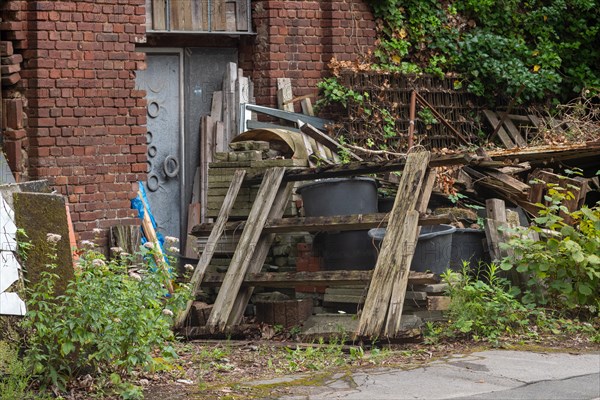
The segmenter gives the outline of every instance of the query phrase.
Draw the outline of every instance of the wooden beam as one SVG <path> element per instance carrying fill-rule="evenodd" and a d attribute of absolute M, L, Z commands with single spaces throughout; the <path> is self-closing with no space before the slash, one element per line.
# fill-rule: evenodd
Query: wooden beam
<path fill-rule="evenodd" d="M 166 5 L 165 0 L 152 0 L 152 14 L 153 30 L 166 30 Z"/>
<path fill-rule="evenodd" d="M 353 162 L 341 165 L 323 166 L 314 168 L 296 169 L 287 170 L 283 181 L 302 181 L 337 177 L 354 176 L 403 170 L 407 161 L 403 158 L 384 162 Z M 458 165 L 463 165 L 467 164 L 478 165 L 480 158 L 468 153 L 462 153 L 463 154 L 433 156 L 429 163 L 429 167 L 434 167 Z M 261 183 L 263 173 L 248 174 L 246 181 L 249 184 Z"/>
<path fill-rule="evenodd" d="M 257 244 L 248 268 L 248 273 L 257 273 L 261 270 L 269 251 L 275 237 L 274 233 L 265 234 L 264 231 L 261 237 Z M 282 218 L 292 193 L 293 188 L 293 184 L 287 183 L 280 186 L 272 206 L 268 214 L 267 218 Z M 253 287 L 247 287 L 240 291 L 235 301 L 230 317 L 228 320 L 228 325 L 236 325 L 240 323 L 245 310 L 253 292 Z"/>
<path fill-rule="evenodd" d="M 408 235 L 404 233 L 414 230 L 415 241 L 416 233 L 418 212 L 414 211 L 418 198 L 415 194 L 420 191 L 429 161 L 429 151 L 412 152 L 407 156 L 406 164 L 399 185 L 396 199 L 388 225 L 388 231 L 383 240 L 381 249 L 374 272 L 373 278 L 364 306 L 356 333 L 358 337 L 375 337 L 381 334 L 387 317 L 394 288 L 408 278 L 408 270 L 412 255 L 404 257 L 403 253 L 414 253 L 414 244 L 409 248 L 412 233 Z M 402 306 L 402 304 L 395 303 L 394 307 Z M 403 267 L 401 272 L 399 266 Z"/>
<path fill-rule="evenodd" d="M 226 327 L 232 311 L 244 277 L 247 272 L 255 250 L 260 238 L 265 222 L 272 207 L 284 174 L 285 168 L 278 167 L 267 170 L 248 218 L 248 223 L 241 235 L 223 284 L 218 294 L 212 311 L 207 324 L 211 329 L 222 330 Z"/>
<path fill-rule="evenodd" d="M 370 283 L 373 271 L 349 270 L 337 270 L 339 271 L 295 272 L 247 273 L 242 283 L 242 287 L 292 288 L 299 285 L 312 286 L 328 286 L 367 285 Z M 436 284 L 441 280 L 437 274 L 409 271 L 408 284 L 413 285 L 432 285 Z M 219 287 L 223 282 L 226 274 L 212 273 L 206 273 L 202 283 L 202 287 Z"/>
<path fill-rule="evenodd" d="M 267 233 L 341 231 L 361 230 L 387 226 L 389 213 L 377 213 L 375 214 L 362 214 L 339 216 L 311 217 L 301 217 L 274 219 L 267 221 L 263 232 Z M 442 215 L 426 215 L 420 216 L 418 223 L 421 226 L 444 224 L 452 221 L 450 214 L 444 214 Z M 206 236 L 212 231 L 214 224 L 207 223 L 194 226 L 192 229 L 191 234 L 195 236 Z M 233 221 L 227 223 L 225 227 L 225 232 L 241 231 L 245 227 L 246 221 Z"/>
<path fill-rule="evenodd" d="M 397 240 L 394 240 L 394 248 L 398 243 L 400 251 L 392 248 L 392 252 L 399 252 L 399 259 L 392 254 L 388 253 L 388 260 L 383 260 L 388 266 L 397 269 L 396 276 L 393 282 L 391 297 L 389 303 L 389 308 L 384 333 L 385 337 L 394 337 L 396 333 L 400 332 L 401 320 L 408 282 L 408 278 L 409 270 L 413 257 L 418 237 L 418 211 L 414 210 L 410 210 L 407 214 L 403 225 L 397 232 L 399 236 Z M 394 230 L 390 230 L 389 234 L 394 234 Z"/>
<path fill-rule="evenodd" d="M 212 259 L 218 242 L 224 230 L 224 228 L 234 204 L 245 175 L 245 170 L 239 170 L 235 172 L 228 191 L 220 210 L 219 215 L 196 267 L 190 281 L 191 292 L 194 297 L 198 293 L 205 273 Z M 190 299 L 187 304 L 186 308 L 177 318 L 174 326 L 179 327 L 183 325 L 191 308 L 192 302 Z"/>

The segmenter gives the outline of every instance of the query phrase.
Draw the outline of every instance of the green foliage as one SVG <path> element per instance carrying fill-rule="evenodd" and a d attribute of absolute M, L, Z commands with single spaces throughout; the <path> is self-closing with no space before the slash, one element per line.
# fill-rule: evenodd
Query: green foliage
<path fill-rule="evenodd" d="M 365 98 L 369 98 L 367 93 L 361 94 L 343 85 L 335 78 L 326 78 L 317 84 L 318 88 L 323 92 L 323 96 L 316 104 L 317 107 L 323 107 L 332 103 L 339 103 L 346 107 L 348 106 L 348 102 L 352 101 L 358 104 L 363 104 Z"/>
<path fill-rule="evenodd" d="M 499 267 L 493 263 L 483 267 L 477 278 L 472 278 L 468 270 L 468 262 L 464 262 L 463 271 L 459 274 L 448 272 L 444 274 L 444 279 L 449 285 L 449 293 L 451 300 L 449 315 L 449 335 L 460 334 L 466 335 L 477 340 L 486 340 L 496 344 L 502 336 L 524 331 L 529 324 L 530 311 L 521 304 L 516 297 L 518 290 L 513 289 L 507 280 L 498 276 Z M 430 326 L 430 333 L 436 333 Z"/>
<path fill-rule="evenodd" d="M 296 346 L 296 349 L 287 348 L 288 371 L 295 372 L 311 370 L 316 371 L 323 369 L 328 366 L 335 365 L 337 366 L 345 364 L 342 348 L 343 344 L 343 340 L 332 340 L 327 345 L 321 337 L 317 346 Z"/>
<path fill-rule="evenodd" d="M 0 398 L 4 400 L 25 400 L 42 399 L 46 397 L 36 395 L 30 390 L 31 376 L 26 364 L 19 356 L 17 348 L 15 346 L 4 341 L 0 341 Z"/>
<path fill-rule="evenodd" d="M 569 188 L 550 184 L 545 199 L 549 205 L 538 204 L 541 208 L 538 217 L 534 219 L 535 224 L 509 241 L 508 246 L 514 250 L 514 256 L 503 260 L 502 269 L 509 270 L 515 267 L 518 272 L 528 275 L 523 301 L 527 303 L 547 306 L 576 313 L 582 311 L 594 314 L 600 310 L 600 206 L 589 208 L 584 206 L 578 211 L 569 213 L 563 202 L 574 197 Z M 569 224 L 565 222 L 565 216 L 570 218 Z"/>
<path fill-rule="evenodd" d="M 26 333 L 26 360 L 31 367 L 33 376 L 43 385 L 53 385 L 64 390 L 71 381 L 80 375 L 104 376 L 112 372 L 120 378 L 125 377 L 135 369 L 144 368 L 151 371 L 164 367 L 167 359 L 176 355 L 169 343 L 173 338 L 171 327 L 173 317 L 186 301 L 186 287 L 180 287 L 173 295 L 169 295 L 163 284 L 170 278 L 168 271 L 150 266 L 139 273 L 128 273 L 127 269 L 133 256 L 122 255 L 116 260 L 107 261 L 101 253 L 91 249 L 82 255 L 75 271 L 75 279 L 68 284 L 65 295 L 55 297 L 54 288 L 58 276 L 52 271 L 56 268 L 54 255 L 49 255 L 50 261 L 39 282 L 30 290 L 28 305 L 29 310 L 23 322 Z M 136 389 L 130 385 L 119 381 L 116 390 L 129 398 L 135 398 Z M 152 259 L 152 250 L 144 249 L 146 259 Z"/>
<path fill-rule="evenodd" d="M 521 100 L 541 100 L 553 95 L 566 101 L 585 87 L 597 87 L 600 83 L 600 72 L 597 67 L 600 60 L 600 51 L 596 44 L 600 30 L 600 4 L 598 0 L 535 0 L 524 2 L 513 0 L 453 0 L 446 2 L 431 0 L 370 0 L 378 25 L 379 44 L 374 53 L 374 68 L 408 73 L 427 72 L 440 76 L 445 72 L 458 72 L 468 79 L 469 89 L 493 102 L 515 95 L 523 84 Z"/>

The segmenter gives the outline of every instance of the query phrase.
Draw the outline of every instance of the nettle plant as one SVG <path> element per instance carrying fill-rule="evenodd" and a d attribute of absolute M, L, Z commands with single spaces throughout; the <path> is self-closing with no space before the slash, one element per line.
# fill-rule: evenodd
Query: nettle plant
<path fill-rule="evenodd" d="M 501 264 L 502 269 L 507 270 L 515 269 L 527 277 L 522 300 L 525 304 L 546 306 L 575 314 L 598 315 L 600 308 L 600 204 L 590 208 L 585 206 L 574 212 L 570 212 L 564 205 L 565 200 L 572 199 L 573 195 L 569 188 L 548 183 L 548 190 L 545 199 L 549 204 L 538 204 L 541 208 L 538 217 L 534 219 L 535 226 L 515 232 L 515 237 L 510 240 L 506 246 L 514 250 L 514 256 L 504 259 Z M 569 223 L 565 223 L 565 216 L 571 217 Z"/>
<path fill-rule="evenodd" d="M 169 367 L 168 359 L 177 356 L 169 342 L 175 338 L 171 329 L 173 317 L 186 304 L 188 291 L 186 286 L 179 286 L 171 296 L 165 288 L 165 282 L 174 278 L 171 271 L 155 266 L 154 248 L 149 245 L 140 249 L 143 265 L 138 265 L 137 272 L 127 271 L 134 260 L 139 260 L 139 255 L 130 255 L 116 249 L 119 254 L 115 259 L 107 260 L 90 241 L 77 264 L 74 280 L 69 283 L 64 294 L 56 297 L 54 290 L 58 276 L 54 273 L 56 257 L 50 253 L 46 270 L 41 273 L 41 279 L 30 291 L 28 298 L 28 312 L 23 322 L 26 349 L 25 358 L 32 369 L 33 376 L 44 386 L 51 385 L 64 391 L 74 379 L 88 374 L 99 379 L 110 377 L 113 386 L 129 393 L 131 399 L 135 390 L 123 383 L 122 378 L 126 378 L 133 370 L 145 369 L 150 371 Z M 55 243 L 60 240 L 60 236 L 48 234 L 48 242 Z"/>

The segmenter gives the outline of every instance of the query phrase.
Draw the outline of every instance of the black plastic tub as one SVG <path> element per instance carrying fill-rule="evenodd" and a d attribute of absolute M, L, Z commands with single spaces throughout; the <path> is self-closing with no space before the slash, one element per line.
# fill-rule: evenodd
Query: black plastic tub
<path fill-rule="evenodd" d="M 453 234 L 456 230 L 455 226 L 441 224 L 443 225 L 424 226 L 421 228 L 410 269 L 414 271 L 421 272 L 429 271 L 439 274 L 447 270 L 450 266 Z M 376 228 L 369 230 L 369 236 L 375 240 L 379 246 L 385 235 L 386 228 Z"/>
<path fill-rule="evenodd" d="M 320 180 L 301 186 L 297 191 L 302 196 L 305 216 L 328 216 L 377 213 L 377 189 L 375 180 L 371 178 L 358 177 L 356 178 L 333 178 Z"/>
<path fill-rule="evenodd" d="M 461 270 L 463 265 L 463 260 L 469 262 L 469 269 L 477 272 L 480 262 L 485 261 L 484 241 L 486 240 L 485 231 L 481 229 L 459 228 L 453 233 L 450 266 L 452 270 Z"/>
<path fill-rule="evenodd" d="M 371 178 L 358 177 L 356 178 L 336 178 L 319 180 L 302 186 L 298 189 L 298 193 L 302 195 L 305 217 L 363 214 L 377 213 L 377 189 L 375 180 Z M 316 236 L 314 242 L 315 247 L 324 258 L 324 270 L 366 270 L 374 268 L 376 260 L 372 248 L 372 242 L 366 229 L 361 231 L 335 232 L 321 233 Z"/>

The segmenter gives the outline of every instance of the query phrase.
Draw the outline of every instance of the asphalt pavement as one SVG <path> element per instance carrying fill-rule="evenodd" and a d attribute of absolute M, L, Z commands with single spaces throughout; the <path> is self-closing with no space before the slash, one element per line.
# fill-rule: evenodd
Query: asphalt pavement
<path fill-rule="evenodd" d="M 502 400 L 514 399 L 545 400 L 585 400 L 600 399 L 600 353 L 571 354 L 567 353 L 544 353 L 517 351 L 491 350 L 464 355 L 455 355 L 443 360 L 437 360 L 425 366 L 408 370 L 398 369 L 376 369 L 362 370 L 349 374 L 341 374 L 335 375 L 321 385 L 313 387 L 294 387 L 294 394 L 281 398 L 281 400 L 322 400 L 336 399 L 359 400 L 448 399 L 469 399 Z"/>

